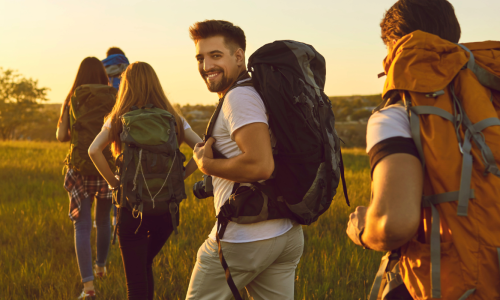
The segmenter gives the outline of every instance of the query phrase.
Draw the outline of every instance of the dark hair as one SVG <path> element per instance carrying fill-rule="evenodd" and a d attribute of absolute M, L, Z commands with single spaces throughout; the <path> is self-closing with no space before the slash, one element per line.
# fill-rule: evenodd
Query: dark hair
<path fill-rule="evenodd" d="M 224 37 L 225 44 L 230 48 L 232 53 L 237 50 L 238 47 L 245 51 L 246 49 L 246 40 L 244 32 L 240 27 L 236 26 L 232 23 L 227 21 L 221 20 L 204 20 L 206 21 L 194 23 L 189 29 L 190 34 L 190 38 L 196 43 L 200 40 L 215 36 L 220 36 Z"/>
<path fill-rule="evenodd" d="M 58 125 L 62 120 L 62 115 L 66 106 L 69 105 L 69 102 L 76 89 L 80 86 L 84 84 L 99 84 L 108 85 L 109 81 L 105 68 L 102 62 L 98 59 L 94 57 L 87 57 L 82 61 L 80 65 L 74 82 L 72 87 L 69 92 L 62 106 L 60 118 Z"/>
<path fill-rule="evenodd" d="M 454 43 L 458 43 L 461 33 L 460 26 L 451 3 L 446 0 L 399 0 L 386 12 L 380 25 L 382 33 L 381 37 L 385 44 L 392 40 L 396 40 L 414 31 L 419 30 L 436 35 L 443 39 L 447 40 Z"/>
<path fill-rule="evenodd" d="M 106 55 L 108 58 L 111 55 L 116 54 L 120 54 L 125 55 L 125 54 L 120 48 L 116 47 L 112 47 L 108 49 Z"/>

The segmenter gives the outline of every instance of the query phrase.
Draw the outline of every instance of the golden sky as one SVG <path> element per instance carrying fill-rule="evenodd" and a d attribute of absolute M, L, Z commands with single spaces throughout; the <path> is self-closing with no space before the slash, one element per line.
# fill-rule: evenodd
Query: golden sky
<path fill-rule="evenodd" d="M 123 0 L 56 1 L 38 0 L 0 0 L 0 67 L 14 69 L 27 77 L 38 79 L 39 85 L 51 88 L 48 95 L 51 103 L 61 103 L 70 89 L 81 61 L 89 55 L 104 59 L 107 48 L 114 46 L 121 47 L 131 62 L 142 61 L 150 63 L 156 71 L 171 102 L 183 104 L 212 104 L 217 101 L 217 95 L 208 92 L 197 70 L 194 43 L 189 39 L 188 27 L 195 22 L 207 19 L 224 19 L 232 22 L 244 29 L 247 39 L 247 57 L 262 45 L 279 39 L 290 39 L 312 44 L 327 60 L 327 78 L 325 92 L 329 95 L 380 94 L 384 79 L 377 79 L 377 74 L 382 71 L 382 61 L 386 53 L 385 47 L 381 41 L 379 24 L 385 12 L 396 0 L 359 0 L 355 1 L 321 0 L 214 0 L 210 1 L 192 0 Z M 462 42 L 490 40 L 500 40 L 500 0 L 451 0 L 462 28 Z"/>

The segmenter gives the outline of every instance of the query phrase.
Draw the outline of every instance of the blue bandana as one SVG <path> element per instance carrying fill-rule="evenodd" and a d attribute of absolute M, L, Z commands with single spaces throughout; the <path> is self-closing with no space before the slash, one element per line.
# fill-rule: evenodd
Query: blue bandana
<path fill-rule="evenodd" d="M 109 79 L 112 84 L 113 88 L 119 89 L 120 81 L 120 76 L 122 72 L 126 69 L 129 64 L 127 57 L 121 54 L 114 54 L 107 57 L 106 59 L 102 60 L 108 74 Z"/>

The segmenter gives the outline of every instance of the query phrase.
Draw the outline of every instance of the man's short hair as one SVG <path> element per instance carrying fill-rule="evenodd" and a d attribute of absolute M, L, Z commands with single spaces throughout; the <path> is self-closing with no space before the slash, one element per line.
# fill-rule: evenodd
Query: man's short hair
<path fill-rule="evenodd" d="M 382 33 L 381 37 L 385 44 L 393 40 L 396 40 L 414 31 L 419 30 L 436 35 L 443 39 L 447 40 L 454 43 L 458 43 L 461 33 L 461 29 L 452 4 L 445 0 L 399 0 L 387 11 L 380 25 Z"/>
<path fill-rule="evenodd" d="M 240 47 L 244 52 L 246 49 L 246 40 L 244 32 L 240 27 L 236 26 L 232 23 L 227 21 L 221 20 L 204 20 L 206 21 L 194 23 L 189 29 L 190 34 L 190 38 L 196 43 L 200 40 L 216 36 L 222 36 L 227 47 L 231 50 L 231 55 Z"/>
<path fill-rule="evenodd" d="M 112 47 L 107 50 L 106 56 L 109 57 L 110 55 L 119 54 L 125 55 L 125 54 L 120 48 L 116 47 Z"/>

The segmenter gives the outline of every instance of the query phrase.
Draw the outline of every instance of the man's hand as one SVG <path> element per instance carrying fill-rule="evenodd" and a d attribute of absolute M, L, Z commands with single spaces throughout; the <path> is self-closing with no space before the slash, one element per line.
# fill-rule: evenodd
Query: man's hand
<path fill-rule="evenodd" d="M 361 231 L 365 226 L 365 221 L 367 209 L 367 207 L 363 206 L 358 206 L 355 211 L 356 212 L 351 213 L 349 218 L 350 218 L 346 232 L 349 237 L 354 243 L 358 245 L 363 246 L 359 238 L 360 238 L 359 235 Z"/>
<path fill-rule="evenodd" d="M 212 147 L 216 140 L 212 137 L 210 137 L 207 142 L 197 143 L 195 146 L 193 150 L 193 158 L 195 161 L 198 167 L 204 174 L 209 175 L 211 175 L 206 173 L 206 169 L 204 168 L 208 162 L 209 160 L 213 159 L 213 152 Z"/>

